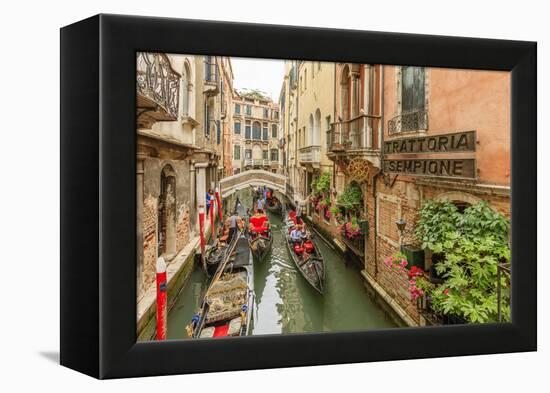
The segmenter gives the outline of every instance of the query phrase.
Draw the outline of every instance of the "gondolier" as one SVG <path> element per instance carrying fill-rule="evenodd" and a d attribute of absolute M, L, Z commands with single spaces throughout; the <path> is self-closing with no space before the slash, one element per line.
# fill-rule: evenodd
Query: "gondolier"
<path fill-rule="evenodd" d="M 297 224 L 301 224 L 302 222 L 302 217 L 301 219 L 302 213 L 302 208 L 299 202 L 296 199 L 295 203 L 296 221 Z"/>
<path fill-rule="evenodd" d="M 237 211 L 234 211 L 232 215 L 229 218 L 229 229 L 228 244 L 232 240 L 234 236 L 237 231 L 238 222 L 239 218 Z"/>

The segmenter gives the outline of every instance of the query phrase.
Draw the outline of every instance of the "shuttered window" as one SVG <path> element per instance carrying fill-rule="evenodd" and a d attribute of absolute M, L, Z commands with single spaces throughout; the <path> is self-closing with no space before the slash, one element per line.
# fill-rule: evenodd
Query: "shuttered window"
<path fill-rule="evenodd" d="M 401 103 L 402 113 L 404 114 L 423 111 L 425 106 L 425 69 L 422 67 L 403 66 L 402 69 L 402 99 Z"/>

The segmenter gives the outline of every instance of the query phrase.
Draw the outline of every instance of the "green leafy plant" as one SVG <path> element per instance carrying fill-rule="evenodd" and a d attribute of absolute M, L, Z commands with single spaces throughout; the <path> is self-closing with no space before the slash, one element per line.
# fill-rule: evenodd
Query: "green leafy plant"
<path fill-rule="evenodd" d="M 317 192 L 321 194 L 325 194 L 329 192 L 330 190 L 331 177 L 331 173 L 328 171 L 324 171 L 316 181 L 312 182 L 312 188 L 314 188 Z"/>
<path fill-rule="evenodd" d="M 362 197 L 362 193 L 360 187 L 355 183 L 351 183 L 346 186 L 344 190 L 340 195 L 337 200 L 338 204 L 344 208 L 349 211 L 356 212 L 360 212 L 363 202 Z"/>
<path fill-rule="evenodd" d="M 428 201 L 422 207 L 416 229 L 416 236 L 422 243 L 422 248 L 427 248 L 444 256 L 435 266 L 436 272 L 444 279 L 444 283 L 426 292 L 430 299 L 430 303 L 434 311 L 446 314 L 457 315 L 470 322 L 495 322 L 497 318 L 498 300 L 497 296 L 498 280 L 497 270 L 500 263 L 507 263 L 510 259 L 510 249 L 508 243 L 510 225 L 508 220 L 499 213 L 493 210 L 484 201 L 469 207 L 461 215 L 456 206 L 449 202 Z M 509 278 L 502 274 L 501 279 L 502 298 L 501 304 L 504 320 L 510 320 L 509 293 Z"/>

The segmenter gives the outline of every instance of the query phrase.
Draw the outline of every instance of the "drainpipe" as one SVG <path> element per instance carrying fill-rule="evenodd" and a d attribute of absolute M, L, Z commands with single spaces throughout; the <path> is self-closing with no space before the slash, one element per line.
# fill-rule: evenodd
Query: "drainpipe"
<path fill-rule="evenodd" d="M 378 205 L 376 187 L 377 189 L 377 182 L 378 178 L 382 172 L 383 166 L 383 161 L 384 155 L 383 151 L 384 143 L 384 80 L 384 65 L 380 65 L 380 109 L 379 113 L 380 117 L 379 130 L 380 165 L 381 167 L 379 172 L 375 176 L 373 180 L 373 192 L 375 208 L 374 215 L 375 219 L 374 226 L 374 246 L 375 264 L 374 277 L 376 281 L 378 274 L 378 233 L 377 229 L 378 215 Z"/>

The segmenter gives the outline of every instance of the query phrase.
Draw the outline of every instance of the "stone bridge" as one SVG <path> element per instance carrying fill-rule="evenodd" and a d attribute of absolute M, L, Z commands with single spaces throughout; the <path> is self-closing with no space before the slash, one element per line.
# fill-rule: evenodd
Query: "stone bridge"
<path fill-rule="evenodd" d="M 230 196 L 235 192 L 251 186 L 256 187 L 261 186 L 265 186 L 280 192 L 283 194 L 287 194 L 287 182 L 286 176 L 277 174 L 264 170 L 248 170 L 238 174 L 226 177 L 220 180 L 220 188 L 221 194 L 224 199 Z"/>

